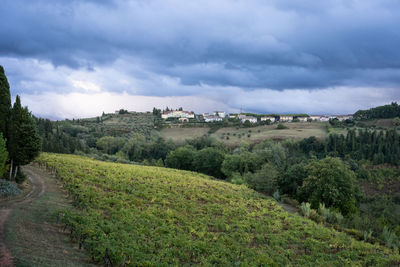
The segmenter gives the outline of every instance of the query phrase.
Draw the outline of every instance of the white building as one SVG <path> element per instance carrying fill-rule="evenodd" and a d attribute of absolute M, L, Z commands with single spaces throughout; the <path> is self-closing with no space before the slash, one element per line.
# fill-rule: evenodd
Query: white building
<path fill-rule="evenodd" d="M 280 116 L 280 121 L 283 122 L 289 122 L 293 121 L 293 116 L 289 116 L 284 115 Z"/>
<path fill-rule="evenodd" d="M 245 121 L 249 121 L 251 123 L 257 123 L 257 118 L 252 116 L 243 116 L 239 115 L 239 117 L 242 123 L 247 122 Z"/>
<path fill-rule="evenodd" d="M 353 116 L 349 115 L 340 115 L 338 116 L 335 117 L 340 121 L 351 120 L 353 119 Z"/>
<path fill-rule="evenodd" d="M 163 119 L 174 118 L 195 118 L 195 116 L 193 112 L 183 111 L 177 111 L 171 110 L 173 111 L 168 111 L 164 112 L 161 116 Z"/>
<path fill-rule="evenodd" d="M 207 122 L 214 122 L 221 121 L 224 119 L 218 116 L 212 115 L 208 115 L 210 116 L 205 116 L 203 117 L 206 123 Z"/>
<path fill-rule="evenodd" d="M 223 111 L 216 111 L 212 114 L 215 116 L 218 116 L 222 118 L 225 118 L 226 117 L 226 113 Z"/>
<path fill-rule="evenodd" d="M 307 122 L 308 121 L 308 117 L 297 117 L 297 119 L 301 122 Z"/>
<path fill-rule="evenodd" d="M 261 117 L 261 121 L 265 121 L 270 120 L 271 122 L 275 122 L 276 118 L 275 120 L 275 117 L 271 116 L 264 116 L 266 117 Z"/>

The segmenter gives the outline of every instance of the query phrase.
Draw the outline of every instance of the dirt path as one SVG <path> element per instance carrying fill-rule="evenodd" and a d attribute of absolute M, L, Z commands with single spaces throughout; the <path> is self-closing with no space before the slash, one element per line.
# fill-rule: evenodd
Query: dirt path
<path fill-rule="evenodd" d="M 5 226 L 10 213 L 14 207 L 18 205 L 22 205 L 35 199 L 43 195 L 46 189 L 45 185 L 42 179 L 37 176 L 33 177 L 29 176 L 28 178 L 31 185 L 30 189 L 27 193 L 17 197 L 9 199 L 2 200 L 0 203 L 0 266 L 14 266 L 13 259 L 10 252 L 5 244 L 6 230 Z"/>
<path fill-rule="evenodd" d="M 62 227 L 58 223 L 55 215 L 57 210 L 72 208 L 56 179 L 47 173 L 33 165 L 23 167 L 23 171 L 27 176 L 31 185 L 30 189 L 24 194 L 18 197 L 12 199 L 0 201 L 0 266 L 92 266 L 86 254 L 82 251 L 78 250 L 76 246 L 70 241 L 67 234 L 62 232 Z"/>

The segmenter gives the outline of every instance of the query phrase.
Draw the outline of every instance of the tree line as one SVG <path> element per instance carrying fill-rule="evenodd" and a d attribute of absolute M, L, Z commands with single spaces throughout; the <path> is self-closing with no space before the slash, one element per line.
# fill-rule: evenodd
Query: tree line
<path fill-rule="evenodd" d="M 400 117 L 400 107 L 396 102 L 392 102 L 391 104 L 375 107 L 368 110 L 359 110 L 355 113 L 353 117 L 358 120 L 359 120 L 379 119 Z"/>
<path fill-rule="evenodd" d="M 28 163 L 34 159 L 39 153 L 41 140 L 38 134 L 36 124 L 31 113 L 27 107 L 22 107 L 20 98 L 17 94 L 15 102 L 12 106 L 11 101 L 10 87 L 3 67 L 0 64 L 0 178 L 8 171 L 9 171 L 8 179 L 20 182 L 22 181 L 24 176 L 20 171 L 20 166 Z"/>

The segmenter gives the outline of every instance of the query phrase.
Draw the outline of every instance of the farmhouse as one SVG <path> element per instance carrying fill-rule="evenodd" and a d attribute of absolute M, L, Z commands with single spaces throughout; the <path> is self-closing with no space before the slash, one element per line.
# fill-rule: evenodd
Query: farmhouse
<path fill-rule="evenodd" d="M 330 116 L 329 118 L 329 116 L 319 115 L 311 115 L 309 118 L 314 121 L 318 121 L 325 122 L 329 121 Z"/>
<path fill-rule="evenodd" d="M 163 119 L 174 118 L 194 118 L 195 116 L 193 112 L 183 111 L 177 111 L 171 110 L 173 111 L 168 111 L 164 112 L 161 116 Z"/>
<path fill-rule="evenodd" d="M 297 117 L 297 119 L 301 122 L 307 122 L 309 117 Z"/>
<path fill-rule="evenodd" d="M 264 116 L 266 117 L 261 117 L 261 121 L 265 121 L 270 120 L 271 122 L 275 122 L 275 117 L 271 116 Z"/>
<path fill-rule="evenodd" d="M 239 115 L 239 117 L 242 123 L 247 122 L 245 121 L 249 121 L 251 123 L 257 123 L 257 118 L 252 116 L 243 116 Z"/>
<path fill-rule="evenodd" d="M 215 116 L 219 116 L 221 118 L 225 118 L 226 117 L 226 113 L 223 111 L 214 111 L 213 115 Z"/>
<path fill-rule="evenodd" d="M 212 115 L 208 115 L 210 116 L 205 116 L 203 117 L 205 122 L 212 122 L 221 121 L 224 119 L 218 116 Z"/>
<path fill-rule="evenodd" d="M 335 117 L 340 121 L 351 120 L 353 119 L 353 116 L 349 115 L 340 115 L 338 116 Z"/>
<path fill-rule="evenodd" d="M 289 116 L 284 115 L 280 116 L 280 121 L 283 122 L 289 122 L 293 121 L 293 116 Z"/>

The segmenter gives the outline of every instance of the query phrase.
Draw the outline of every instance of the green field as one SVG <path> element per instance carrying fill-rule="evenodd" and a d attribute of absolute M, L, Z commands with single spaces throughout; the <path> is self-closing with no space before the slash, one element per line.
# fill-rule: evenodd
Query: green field
<path fill-rule="evenodd" d="M 289 128 L 280 130 L 276 129 L 277 124 L 267 125 L 248 128 L 241 128 L 229 127 L 221 128 L 211 135 L 211 136 L 223 142 L 229 146 L 236 146 L 243 142 L 256 143 L 269 139 L 279 140 L 292 139 L 298 140 L 312 136 L 322 139 L 328 136 L 327 127 L 328 123 L 315 122 L 309 123 L 296 122 L 294 123 L 285 123 L 283 124 Z M 199 127 L 191 128 L 184 128 L 177 127 L 173 128 L 165 128 L 161 130 L 162 136 L 166 139 L 170 139 L 176 142 L 181 142 L 188 139 L 192 139 L 207 134 L 209 128 L 203 128 Z M 334 133 L 342 133 L 346 134 L 346 129 L 334 129 Z"/>
<path fill-rule="evenodd" d="M 78 211 L 65 212 L 63 219 L 72 233 L 72 237 L 80 243 L 96 261 L 103 262 L 107 253 L 114 266 L 125 264 L 131 266 L 197 265 L 204 266 L 288 266 L 292 265 L 303 266 L 385 266 L 398 265 L 400 261 L 399 253 L 380 246 L 357 241 L 345 234 L 282 210 L 275 201 L 245 187 L 211 179 L 207 176 L 191 172 L 163 168 L 129 165 L 101 162 L 78 156 L 50 154 L 43 153 L 36 161 L 42 166 L 55 170 L 74 201 Z"/>

